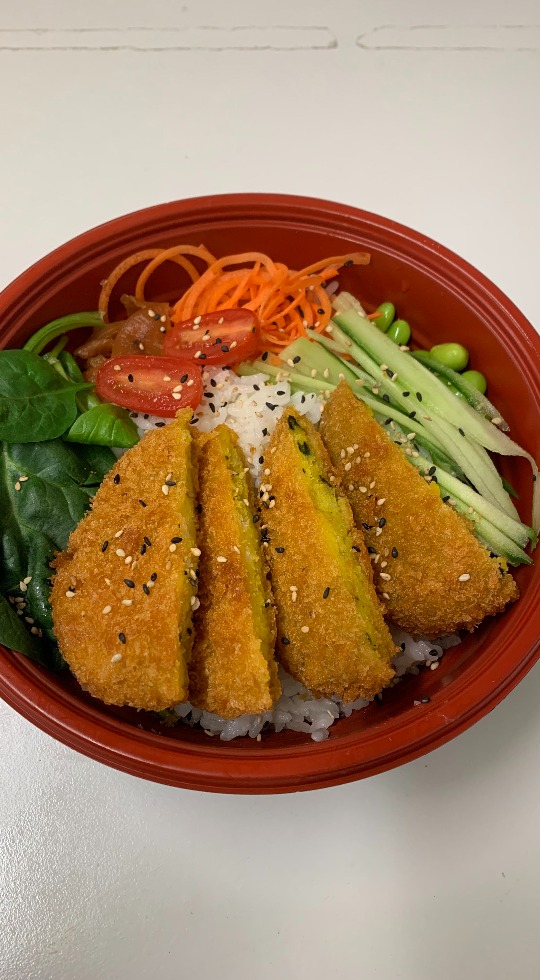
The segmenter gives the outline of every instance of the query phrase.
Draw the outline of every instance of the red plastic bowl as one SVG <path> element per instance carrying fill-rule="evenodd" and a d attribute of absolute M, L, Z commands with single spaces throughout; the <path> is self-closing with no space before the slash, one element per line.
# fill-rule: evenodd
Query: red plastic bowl
<path fill-rule="evenodd" d="M 125 216 L 85 233 L 44 258 L 13 282 L 0 297 L 1 346 L 19 346 L 41 324 L 69 312 L 96 308 L 100 281 L 123 256 L 141 248 L 185 242 L 204 243 L 217 255 L 257 248 L 298 268 L 320 258 L 360 247 L 372 253 L 371 266 L 352 273 L 351 288 L 372 305 L 391 297 L 402 316 L 412 323 L 415 337 L 423 346 L 451 339 L 463 342 L 470 349 L 472 363 L 489 375 L 490 396 L 510 423 L 514 438 L 540 459 L 540 338 L 516 307 L 486 278 L 460 258 L 433 241 L 390 220 L 335 203 L 293 196 L 250 194 L 199 198 L 158 206 Z M 446 653 L 438 669 L 410 678 L 387 693 L 383 701 L 334 724 L 327 742 L 315 744 L 306 736 L 288 732 L 266 736 L 258 743 L 247 738 L 226 744 L 185 726 L 161 728 L 152 717 L 131 710 L 109 708 L 83 693 L 70 675 L 47 672 L 20 655 L 0 648 L 0 695 L 29 720 L 67 745 L 109 765 L 142 777 L 182 787 L 234 793 L 270 793 L 310 789 L 349 781 L 384 771 L 417 757 L 448 741 L 490 711 L 525 675 L 540 655 L 540 564 L 516 572 L 522 598 L 504 616 L 488 621 L 472 636 Z M 530 512 L 530 470 L 519 461 L 506 469 L 520 493 L 524 517 Z M 154 286 L 162 294 L 178 286 L 176 266 L 160 272 Z M 425 694 L 431 698 L 429 704 L 413 705 Z"/>

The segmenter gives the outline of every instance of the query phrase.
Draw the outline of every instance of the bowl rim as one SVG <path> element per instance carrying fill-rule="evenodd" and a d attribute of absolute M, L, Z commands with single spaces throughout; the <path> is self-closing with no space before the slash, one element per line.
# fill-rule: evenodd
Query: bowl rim
<path fill-rule="evenodd" d="M 387 732 L 360 732 L 323 742 L 273 748 L 264 744 L 261 765 L 254 767 L 254 750 L 230 745 L 183 743 L 136 728 L 101 712 L 100 703 L 88 704 L 56 686 L 54 673 L 45 673 L 28 659 L 0 646 L 0 696 L 33 724 L 65 744 L 90 757 L 133 775 L 176 786 L 226 793 L 274 793 L 312 789 L 342 783 L 390 769 L 421 756 L 458 735 L 494 708 L 521 680 L 540 657 L 540 632 L 537 607 L 540 583 L 519 600 L 522 624 L 518 638 L 503 619 L 490 647 L 490 678 L 479 665 L 467 669 L 465 677 L 453 681 L 447 698 L 438 693 L 429 704 L 405 710 L 387 726 Z M 282 226 L 312 228 L 324 220 L 324 231 L 348 234 L 368 228 L 371 248 L 380 240 L 386 254 L 396 254 L 466 295 L 468 306 L 499 321 L 507 348 L 517 360 L 529 385 L 540 396 L 540 336 L 511 300 L 483 274 L 460 256 L 428 237 L 388 218 L 338 202 L 294 195 L 260 193 L 238 194 L 232 193 L 191 198 L 159 204 L 122 215 L 78 235 L 34 263 L 0 292 L 0 315 L 15 321 L 30 313 L 24 296 L 29 287 L 52 290 L 80 270 L 82 252 L 88 263 L 113 246 L 121 251 L 134 234 L 154 231 L 157 237 L 180 222 L 195 224 L 219 217 L 223 221 L 237 222 L 260 215 Z M 5 346 L 18 325 L 0 335 L 0 346 Z M 403 738 L 414 720 L 414 737 Z"/>

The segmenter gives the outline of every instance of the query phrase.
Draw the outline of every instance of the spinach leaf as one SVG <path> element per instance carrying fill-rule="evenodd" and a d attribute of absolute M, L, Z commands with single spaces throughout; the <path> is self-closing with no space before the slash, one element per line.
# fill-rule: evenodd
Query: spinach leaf
<path fill-rule="evenodd" d="M 26 443 L 54 439 L 67 430 L 77 415 L 76 393 L 91 386 L 85 382 L 75 383 L 63 379 L 51 365 L 34 353 L 23 350 L 1 350 L 0 355 L 0 439 L 10 442 Z"/>
<path fill-rule="evenodd" d="M 139 437 L 136 427 L 126 411 L 118 406 L 106 403 L 101 403 L 85 412 L 77 418 L 63 438 L 69 442 L 83 443 L 121 448 L 130 448 L 137 443 Z"/>
<path fill-rule="evenodd" d="M 0 594 L 0 643 L 8 648 L 24 654 L 47 667 L 49 663 L 46 644 L 41 638 L 31 633 L 21 620 L 14 609 L 4 597 Z"/>
<path fill-rule="evenodd" d="M 103 319 L 101 313 L 97 312 L 83 312 L 74 314 L 70 314 L 50 322 L 36 332 L 26 343 L 23 349 L 34 352 L 38 354 L 53 340 L 70 330 L 90 327 L 103 326 Z"/>
<path fill-rule="evenodd" d="M 104 447 L 82 446 L 75 448 L 58 439 L 49 442 L 17 444 L 2 443 L 0 454 L 0 555 L 0 594 L 24 597 L 26 603 L 25 614 L 31 617 L 47 639 L 46 652 L 47 665 L 58 667 L 62 662 L 55 640 L 49 599 L 51 570 L 50 563 L 56 551 L 66 548 L 69 536 L 87 511 L 89 500 L 115 461 L 114 453 Z"/>

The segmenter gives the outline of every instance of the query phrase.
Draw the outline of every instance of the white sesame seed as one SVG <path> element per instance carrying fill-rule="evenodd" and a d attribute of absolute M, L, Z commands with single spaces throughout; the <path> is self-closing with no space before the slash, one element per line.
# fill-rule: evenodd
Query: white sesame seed
<path fill-rule="evenodd" d="M 370 482 L 369 487 L 371 489 L 373 489 L 375 486 L 375 480 L 374 480 Z"/>
<path fill-rule="evenodd" d="M 25 592 L 27 591 L 27 586 L 24 581 L 20 581 L 19 584 L 20 591 Z"/>
<path fill-rule="evenodd" d="M 196 317 L 195 317 L 193 321 L 194 325 L 199 325 L 201 321 L 202 317 L 200 315 Z"/>
<path fill-rule="evenodd" d="M 379 498 L 377 501 L 377 506 L 381 506 L 385 503 L 386 499 L 387 498 Z"/>
<path fill-rule="evenodd" d="M 71 598 L 75 596 L 75 592 L 72 590 L 67 590 L 65 594 L 67 596 L 65 597 Z"/>
<path fill-rule="evenodd" d="M 161 315 L 160 317 L 160 321 L 161 323 L 165 323 L 167 318 L 166 319 L 166 315 Z"/>
<path fill-rule="evenodd" d="M 379 388 L 377 387 L 373 387 L 372 390 L 373 393 L 377 395 L 379 394 Z"/>
<path fill-rule="evenodd" d="M 187 381 L 187 387 L 189 387 L 193 386 L 195 380 L 191 379 Z"/>
<path fill-rule="evenodd" d="M 28 476 L 19 476 L 19 482 L 22 483 L 28 481 Z"/>
<path fill-rule="evenodd" d="M 347 472 L 349 472 L 351 470 L 352 466 L 351 462 L 347 462 L 344 466 L 344 470 Z"/>
<path fill-rule="evenodd" d="M 130 555 L 129 555 L 125 557 L 124 561 L 125 565 L 128 565 L 132 563 L 133 559 L 134 558 Z"/>
<path fill-rule="evenodd" d="M 291 595 L 291 600 L 292 602 L 296 602 L 297 598 L 297 592 L 292 592 Z"/>
<path fill-rule="evenodd" d="M 196 611 L 200 606 L 200 601 L 197 596 L 192 596 L 190 600 L 191 607 L 193 611 Z"/>
<path fill-rule="evenodd" d="M 384 592 L 382 594 L 383 599 L 389 600 L 390 597 L 388 593 Z"/>
<path fill-rule="evenodd" d="M 375 535 L 378 536 L 381 534 L 383 529 L 379 527 L 378 526 L 375 532 Z"/>
<path fill-rule="evenodd" d="M 218 324 L 220 325 L 224 322 L 224 318 L 223 316 L 218 320 Z"/>
<path fill-rule="evenodd" d="M 122 602 L 123 605 L 127 606 L 131 606 L 133 600 L 129 599 L 123 599 Z"/>
<path fill-rule="evenodd" d="M 201 551 L 200 549 L 196 547 L 192 547 L 190 550 L 193 555 L 197 557 L 201 555 Z"/>
<path fill-rule="evenodd" d="M 169 487 L 165 484 L 163 484 L 161 488 L 162 492 L 165 496 L 167 496 L 169 492 Z"/>
<path fill-rule="evenodd" d="M 391 579 L 391 575 L 385 572 L 381 572 L 380 574 L 380 578 L 386 581 L 392 580 Z"/>
<path fill-rule="evenodd" d="M 178 384 L 173 390 L 173 393 L 180 392 L 181 392 L 183 387 L 182 384 Z"/>
<path fill-rule="evenodd" d="M 26 586 L 27 585 L 32 581 L 32 576 L 27 576 L 23 578 L 23 582 Z"/>
<path fill-rule="evenodd" d="M 469 581 L 471 577 L 469 573 L 464 573 L 458 577 L 458 581 L 463 582 Z"/>
<path fill-rule="evenodd" d="M 30 631 L 33 635 L 42 636 L 42 630 L 35 626 L 32 626 Z"/>
<path fill-rule="evenodd" d="M 117 549 L 116 549 L 115 553 L 118 557 L 125 558 L 125 552 L 123 549 L 119 548 Z"/>
<path fill-rule="evenodd" d="M 102 614 L 106 615 L 110 613 L 112 609 L 111 605 L 106 605 L 102 610 Z"/>
<path fill-rule="evenodd" d="M 169 546 L 169 552 L 174 553 L 176 550 L 176 545 L 175 543 L 171 543 Z"/>
<path fill-rule="evenodd" d="M 370 456 L 370 452 L 368 451 L 364 453 L 364 458 L 369 458 Z"/>
<path fill-rule="evenodd" d="M 232 549 L 235 553 L 240 554 L 240 549 L 235 545 L 234 544 Z"/>
<path fill-rule="evenodd" d="M 171 563 L 170 560 L 167 560 L 165 564 L 165 570 L 168 571 L 169 571 L 171 567 Z"/>
<path fill-rule="evenodd" d="M 21 489 L 21 485 L 19 481 L 17 481 L 14 485 L 14 487 L 16 491 L 20 491 Z"/>
<path fill-rule="evenodd" d="M 114 535 L 115 538 L 120 538 L 124 532 L 124 529 L 120 529 L 122 530 L 117 531 Z"/>
<path fill-rule="evenodd" d="M 115 364 L 113 369 L 116 371 L 120 371 L 121 370 L 121 366 L 119 364 Z"/>
<path fill-rule="evenodd" d="M 141 342 L 139 342 L 138 346 L 141 351 L 145 350 L 144 349 L 144 344 Z"/>
<path fill-rule="evenodd" d="M 269 503 L 269 507 L 271 510 L 274 506 L 275 508 L 275 500 L 271 500 Z"/>
<path fill-rule="evenodd" d="M 122 654 L 120 653 L 115 653 L 111 658 L 111 664 L 115 664 L 121 661 L 122 659 Z"/>
<path fill-rule="evenodd" d="M 310 632 L 309 631 L 309 626 L 302 626 L 301 628 L 301 632 L 306 633 Z"/>
<path fill-rule="evenodd" d="M 433 661 L 435 662 L 431 663 L 430 668 L 432 671 L 437 669 L 439 666 L 439 661 Z"/>
<path fill-rule="evenodd" d="M 222 563 L 223 563 L 227 562 L 227 558 L 224 556 L 217 556 L 217 562 Z"/>
<path fill-rule="evenodd" d="M 182 399 L 181 398 L 181 394 L 179 392 L 173 391 L 172 394 L 173 399 L 178 400 Z"/>
<path fill-rule="evenodd" d="M 349 491 L 354 491 L 355 487 L 354 488 L 354 484 L 349 484 L 348 487 Z"/>
<path fill-rule="evenodd" d="M 498 416 L 492 419 L 491 420 L 492 424 L 497 425 L 498 425 L 502 422 L 502 418 Z"/>

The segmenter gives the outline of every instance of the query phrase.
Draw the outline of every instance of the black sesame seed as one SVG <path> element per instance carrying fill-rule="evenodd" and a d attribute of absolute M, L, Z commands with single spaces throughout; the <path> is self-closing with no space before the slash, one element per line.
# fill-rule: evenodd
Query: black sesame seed
<path fill-rule="evenodd" d="M 260 386 L 256 384 L 253 385 L 255 391 L 260 391 Z"/>
<path fill-rule="evenodd" d="M 429 696 L 423 696 L 420 700 L 422 701 L 420 702 L 425 704 L 430 703 L 430 699 L 431 700 Z"/>
<path fill-rule="evenodd" d="M 146 503 L 143 499 L 139 498 L 138 502 L 144 509 L 147 505 Z"/>
<path fill-rule="evenodd" d="M 127 377 L 128 382 L 132 383 L 134 382 L 134 378 L 132 374 L 130 372 Z"/>
<path fill-rule="evenodd" d="M 149 587 L 145 582 L 142 587 L 143 591 L 146 595 L 149 595 L 150 593 L 150 589 Z"/>
<path fill-rule="evenodd" d="M 422 402 L 422 395 L 420 392 L 416 392 L 417 401 Z"/>
<path fill-rule="evenodd" d="M 458 431 L 461 436 L 463 436 L 465 435 L 464 431 L 460 428 L 458 428 Z"/>
<path fill-rule="evenodd" d="M 217 385 L 215 378 L 211 378 L 210 381 L 210 385 L 215 388 Z"/>
<path fill-rule="evenodd" d="M 386 518 L 382 517 L 379 521 L 378 524 L 379 528 L 383 528 L 385 526 L 386 522 Z"/>
<path fill-rule="evenodd" d="M 228 353 L 230 349 L 228 345 L 224 344 L 221 347 L 222 352 L 227 353 Z"/>
<path fill-rule="evenodd" d="M 293 416 L 289 415 L 287 419 L 288 425 L 291 431 L 299 427 L 298 424 L 297 420 Z"/>
<path fill-rule="evenodd" d="M 409 417 L 413 419 L 416 417 L 416 410 L 414 410 L 409 413 Z"/>
<path fill-rule="evenodd" d="M 186 630 L 187 633 L 190 637 L 192 634 L 192 629 L 191 627 L 187 627 Z"/>
<path fill-rule="evenodd" d="M 155 427 L 163 427 L 167 424 L 164 422 L 157 422 L 156 424 L 155 422 Z"/>
<path fill-rule="evenodd" d="M 392 546 L 391 554 L 394 559 L 396 559 L 398 556 L 398 549 L 394 546 L 393 548 Z"/>
<path fill-rule="evenodd" d="M 404 642 L 403 641 L 400 645 L 400 649 L 403 651 L 405 651 L 406 647 L 406 643 Z"/>
<path fill-rule="evenodd" d="M 269 608 L 271 604 L 271 600 L 266 600 L 264 604 L 264 608 Z"/>
<path fill-rule="evenodd" d="M 367 522 L 362 522 L 362 526 L 364 529 L 364 530 L 368 531 L 372 530 L 374 526 L 372 526 L 366 523 Z"/>
<path fill-rule="evenodd" d="M 387 368 L 386 371 L 386 373 L 389 378 L 393 378 L 394 374 L 394 372 L 391 368 Z"/>
<path fill-rule="evenodd" d="M 352 259 L 349 259 L 344 263 L 344 267 L 348 267 L 354 264 Z"/>
<path fill-rule="evenodd" d="M 211 392 L 204 392 L 203 395 L 203 397 L 209 398 L 213 398 L 214 396 L 215 395 Z"/>
<path fill-rule="evenodd" d="M 352 550 L 359 553 L 361 549 L 358 546 L 354 545 L 352 546 Z"/>
<path fill-rule="evenodd" d="M 216 408 L 214 403 L 212 402 L 210 402 L 209 405 L 212 412 L 214 413 L 216 412 Z"/>
<path fill-rule="evenodd" d="M 320 315 L 324 315 L 324 311 L 325 312 L 323 308 L 319 308 L 317 311 L 318 314 Z"/>
<path fill-rule="evenodd" d="M 189 425 L 195 425 L 197 424 L 199 420 L 197 416 L 193 416 L 190 421 Z M 210 408 L 214 411 L 215 411 L 215 407 L 213 403 L 210 403 Z"/>
<path fill-rule="evenodd" d="M 283 547 L 276 547 L 276 549 L 275 549 L 277 553 L 281 554 L 285 552 L 285 548 Z"/>
<path fill-rule="evenodd" d="M 281 639 L 281 643 L 284 645 L 289 645 L 290 643 L 290 639 L 285 636 L 284 635 Z"/>
<path fill-rule="evenodd" d="M 113 481 L 113 482 L 116 486 L 117 485 L 120 483 L 120 476 L 118 473 L 114 476 Z"/>
<path fill-rule="evenodd" d="M 263 436 L 267 436 L 268 434 L 268 430 L 265 426 L 265 428 L 263 428 L 262 433 Z"/>
<path fill-rule="evenodd" d="M 147 414 L 146 412 L 143 416 L 144 419 L 147 420 L 148 420 L 149 416 L 148 412 Z"/>
<path fill-rule="evenodd" d="M 130 589 L 135 588 L 135 584 L 133 580 L 125 578 L 124 580 L 124 584 Z"/>
<path fill-rule="evenodd" d="M 143 540 L 148 547 L 150 547 L 152 544 L 151 540 L 146 536 L 144 536 Z"/>
<path fill-rule="evenodd" d="M 393 421 L 391 420 L 393 419 L 390 418 L 386 419 L 384 424 L 387 426 L 388 425 Z"/>
<path fill-rule="evenodd" d="M 406 391 L 402 392 L 402 397 L 404 397 L 405 398 L 410 396 L 410 392 L 409 391 Z"/>
<path fill-rule="evenodd" d="M 121 643 L 124 644 L 126 643 L 126 637 L 124 633 L 122 632 L 121 631 L 118 635 L 118 638 Z"/>
<path fill-rule="evenodd" d="M 139 413 L 135 412 L 131 412 L 129 413 L 131 418 L 137 418 Z"/>
<path fill-rule="evenodd" d="M 269 353 L 270 352 L 266 351 L 262 353 L 261 357 L 262 361 L 266 361 L 268 359 Z"/>
<path fill-rule="evenodd" d="M 161 319 L 161 317 L 159 313 L 155 313 L 153 317 L 153 320 L 157 321 Z"/>
<path fill-rule="evenodd" d="M 301 358 L 298 354 L 297 356 L 293 357 L 293 363 L 296 364 L 300 362 Z"/>
<path fill-rule="evenodd" d="M 279 390 L 275 393 L 279 396 L 282 396 L 286 394 L 284 390 Z"/>
<path fill-rule="evenodd" d="M 261 466 L 264 462 L 264 457 L 262 456 L 261 455 L 258 459 L 259 464 L 261 464 Z"/>
<path fill-rule="evenodd" d="M 385 392 L 382 396 L 382 400 L 386 403 L 388 403 L 390 402 L 390 398 L 388 394 L 386 393 Z"/>
<path fill-rule="evenodd" d="M 156 581 L 158 576 L 156 572 L 153 572 L 150 577 L 151 581 L 155 582 Z"/>
<path fill-rule="evenodd" d="M 260 520 L 260 515 L 258 514 L 254 514 L 252 518 L 252 522 L 255 524 L 259 522 Z"/>
<path fill-rule="evenodd" d="M 199 358 L 201 360 L 205 360 L 207 356 L 207 355 L 203 353 L 200 353 Z"/>
<path fill-rule="evenodd" d="M 329 598 L 328 597 L 330 593 L 330 587 L 326 587 L 323 592 L 323 599 Z"/>
<path fill-rule="evenodd" d="M 436 471 L 436 466 L 434 465 L 428 469 L 428 475 L 433 476 L 433 475 Z"/>
<path fill-rule="evenodd" d="M 180 383 L 185 383 L 188 379 L 188 374 L 183 374 L 180 379 Z"/>
<path fill-rule="evenodd" d="M 202 504 L 198 503 L 196 508 L 197 512 L 197 514 L 201 514 L 203 510 Z"/>
<path fill-rule="evenodd" d="M 375 554 L 377 553 L 377 549 L 371 546 L 368 546 L 367 549 L 368 553 L 371 554 Z"/>
<path fill-rule="evenodd" d="M 105 540 L 102 545 L 101 550 L 103 554 L 107 549 L 109 543 L 108 540 Z"/>
<path fill-rule="evenodd" d="M 140 554 L 143 555 L 146 553 L 147 547 L 145 544 L 142 544 L 140 548 Z"/>
<path fill-rule="evenodd" d="M 171 543 L 175 544 L 183 542 L 182 541 L 182 537 L 176 536 L 171 538 Z"/>
<path fill-rule="evenodd" d="M 450 495 L 446 495 L 442 497 L 442 501 L 445 503 L 447 503 L 450 499 Z"/>
<path fill-rule="evenodd" d="M 301 404 L 304 404 L 306 400 L 306 396 L 303 394 L 301 394 Z"/>
<path fill-rule="evenodd" d="M 537 477 L 538 476 L 534 475 L 532 477 L 532 482 L 535 483 L 537 481 Z"/>
<path fill-rule="evenodd" d="M 173 487 L 177 485 L 175 481 L 171 480 L 166 480 L 165 483 L 165 485 L 169 487 Z"/>
<path fill-rule="evenodd" d="M 272 411 L 274 411 L 277 406 L 276 405 L 269 402 L 266 402 L 265 404 L 268 409 Z"/>

